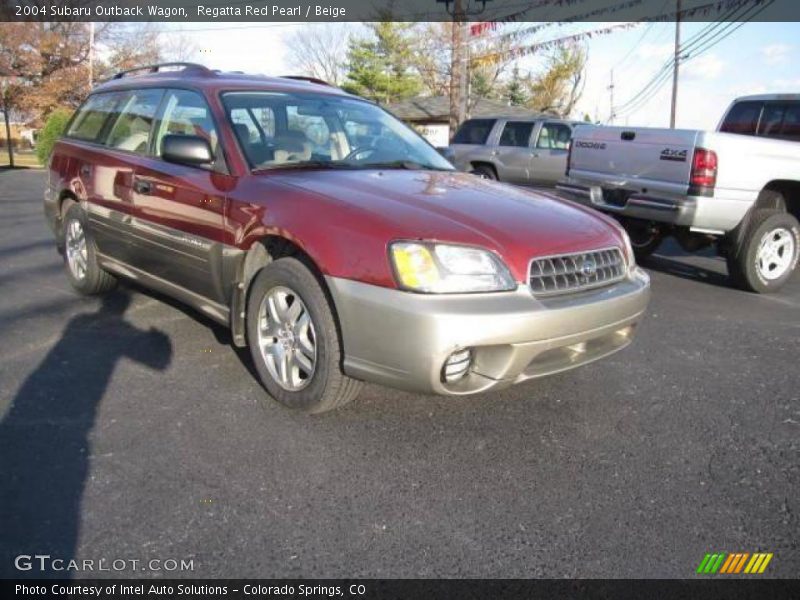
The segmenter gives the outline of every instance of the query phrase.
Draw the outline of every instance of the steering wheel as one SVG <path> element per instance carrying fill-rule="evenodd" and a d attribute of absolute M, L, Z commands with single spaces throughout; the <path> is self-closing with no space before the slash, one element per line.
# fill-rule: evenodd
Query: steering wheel
<path fill-rule="evenodd" d="M 367 158 L 376 152 L 376 150 L 374 147 L 364 146 L 359 146 L 361 147 L 356 147 L 342 159 L 343 161 L 356 160 L 362 160 Z M 364 155 L 361 159 L 355 158 L 363 154 Z"/>

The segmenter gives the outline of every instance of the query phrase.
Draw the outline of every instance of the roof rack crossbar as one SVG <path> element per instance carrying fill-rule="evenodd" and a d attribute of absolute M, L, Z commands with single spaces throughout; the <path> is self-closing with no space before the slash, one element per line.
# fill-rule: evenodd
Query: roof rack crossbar
<path fill-rule="evenodd" d="M 311 83 L 332 87 L 330 83 L 318 78 L 308 76 L 292 75 L 281 76 L 281 78 L 300 81 L 305 81 Z"/>
<path fill-rule="evenodd" d="M 213 74 L 213 71 L 212 71 L 203 65 L 189 62 L 167 62 L 165 63 L 160 63 L 138 67 L 118 72 L 110 79 L 115 80 L 121 79 L 134 72 L 145 71 L 149 73 L 157 73 L 162 69 L 168 67 L 182 67 L 186 70 L 195 70 L 200 71 L 205 74 Z"/>

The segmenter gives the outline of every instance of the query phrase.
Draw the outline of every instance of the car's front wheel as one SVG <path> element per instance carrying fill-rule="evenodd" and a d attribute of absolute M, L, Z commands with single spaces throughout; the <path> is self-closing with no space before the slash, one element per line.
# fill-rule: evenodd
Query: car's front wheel
<path fill-rule="evenodd" d="M 355 399 L 362 383 L 343 374 L 341 343 L 332 308 L 321 285 L 309 268 L 296 258 L 281 258 L 269 264 L 257 274 L 250 288 L 247 309 L 247 326 L 248 342 L 255 365 L 261 380 L 270 396 L 287 407 L 313 413 L 319 413 L 337 408 Z"/>

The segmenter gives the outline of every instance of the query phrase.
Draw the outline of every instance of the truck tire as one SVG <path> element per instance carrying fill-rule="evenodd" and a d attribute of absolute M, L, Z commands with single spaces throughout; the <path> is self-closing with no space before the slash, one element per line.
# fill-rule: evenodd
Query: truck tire
<path fill-rule="evenodd" d="M 773 209 L 758 209 L 752 215 L 737 245 L 731 248 L 727 258 L 729 275 L 733 283 L 742 289 L 758 293 L 769 293 L 778 291 L 787 281 L 796 267 L 800 250 L 800 225 L 795 217 L 785 212 Z"/>
<path fill-rule="evenodd" d="M 476 166 L 472 169 L 471 173 L 485 179 L 494 180 L 498 179 L 497 175 L 494 169 L 490 166 L 481 164 Z"/>
<path fill-rule="evenodd" d="M 72 203 L 67 207 L 63 220 L 63 238 L 64 250 L 63 254 L 68 278 L 73 288 L 82 295 L 92 295 L 104 293 L 114 288 L 116 284 L 116 278 L 101 268 L 97 261 L 95 246 L 85 213 L 77 203 Z"/>
<path fill-rule="evenodd" d="M 623 223 L 631 241 L 631 245 L 637 260 L 645 259 L 655 252 L 661 244 L 663 240 L 663 234 L 655 227 L 648 222 L 626 219 Z"/>
<path fill-rule="evenodd" d="M 287 257 L 276 260 L 265 267 L 255 276 L 248 297 L 246 322 L 248 343 L 254 363 L 263 386 L 271 397 L 284 406 L 309 413 L 321 413 L 343 406 L 356 398 L 362 386 L 361 382 L 345 375 L 342 370 L 342 346 L 332 307 L 322 287 L 310 269 L 296 258 Z"/>

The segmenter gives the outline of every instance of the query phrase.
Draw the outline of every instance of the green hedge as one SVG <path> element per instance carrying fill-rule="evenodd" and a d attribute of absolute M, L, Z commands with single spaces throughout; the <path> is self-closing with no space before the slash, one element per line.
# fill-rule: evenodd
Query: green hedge
<path fill-rule="evenodd" d="M 47 118 L 46 122 L 37 139 L 36 152 L 38 158 L 42 166 L 47 166 L 55 143 L 63 134 L 67 124 L 71 116 L 71 112 L 65 109 L 57 109 Z"/>

